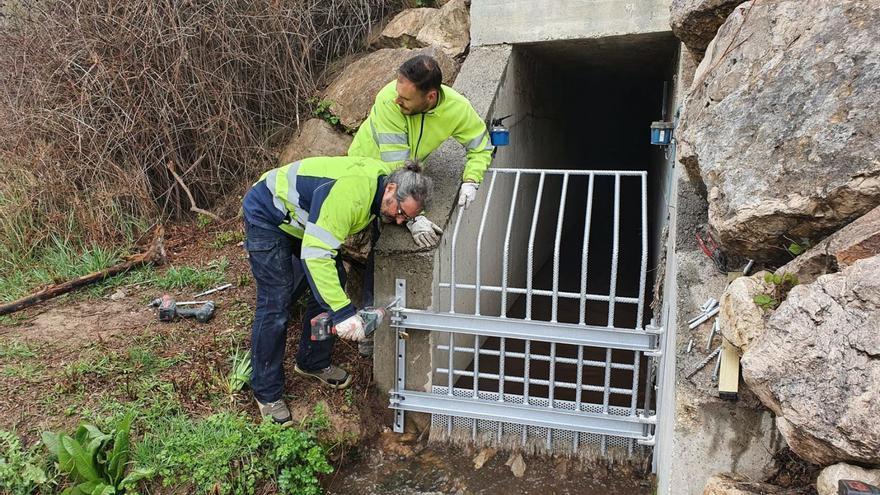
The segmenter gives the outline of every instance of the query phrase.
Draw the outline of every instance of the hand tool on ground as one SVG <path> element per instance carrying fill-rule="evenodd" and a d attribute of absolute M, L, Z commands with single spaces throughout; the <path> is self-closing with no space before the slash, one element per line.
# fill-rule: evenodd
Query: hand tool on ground
<path fill-rule="evenodd" d="M 215 288 L 204 291 L 193 296 L 194 297 L 200 297 L 220 291 L 224 290 L 232 286 L 231 282 L 226 284 L 222 285 Z"/>
<path fill-rule="evenodd" d="M 203 300 L 201 301 L 175 301 L 176 306 L 193 305 L 200 305 L 204 304 L 208 302 L 212 302 L 214 301 Z M 158 307 L 162 304 L 163 298 L 161 297 L 153 300 L 147 305 L 150 307 Z"/>
<path fill-rule="evenodd" d="M 696 233 L 696 237 L 698 244 L 703 252 L 710 258 L 716 267 L 721 273 L 727 273 L 726 264 L 726 259 L 711 234 L 707 232 L 705 239 L 698 233 Z"/>
<path fill-rule="evenodd" d="M 690 353 L 693 347 L 693 339 L 690 339 L 687 346 L 686 351 L 686 353 Z"/>
<path fill-rule="evenodd" d="M 706 347 L 706 351 L 709 351 L 711 348 L 713 339 L 716 334 L 719 330 L 719 323 L 717 319 L 713 323 L 707 341 Z"/>
<path fill-rule="evenodd" d="M 880 494 L 880 488 L 860 481 L 854 480 L 841 479 L 838 483 L 838 495 L 876 495 Z"/>
<path fill-rule="evenodd" d="M 754 264 L 754 260 L 750 259 L 749 259 L 747 263 L 742 270 L 742 276 L 748 276 Z"/>
<path fill-rule="evenodd" d="M 187 318 L 193 318 L 202 323 L 208 322 L 214 316 L 215 305 L 213 301 L 204 302 L 200 307 L 191 309 L 179 308 L 174 298 L 166 294 L 159 300 L 158 311 L 159 321 L 173 321 L 176 317 Z"/>
<path fill-rule="evenodd" d="M 689 329 L 693 329 L 697 327 L 718 313 L 720 309 L 720 306 L 716 306 L 707 313 L 701 315 L 689 324 Z"/>
<path fill-rule="evenodd" d="M 719 351 L 712 377 L 712 381 L 717 383 L 719 376 L 722 358 L 722 353 L 724 352 Z M 723 350 L 723 345 L 718 348 Z"/>
<path fill-rule="evenodd" d="M 364 320 L 364 332 L 366 336 L 370 336 L 382 322 L 388 310 L 399 301 L 395 299 L 388 304 L 382 307 L 367 307 L 360 310 L 356 313 Z M 323 312 L 310 320 L 311 332 L 310 340 L 315 341 L 322 341 L 336 334 L 336 329 L 331 323 L 331 318 L 327 312 Z"/>
<path fill-rule="evenodd" d="M 688 323 L 690 325 L 699 320 L 705 316 L 711 311 L 716 308 L 719 304 L 718 300 L 710 297 L 704 303 L 699 309 L 701 311 L 697 315 L 689 320 Z"/>

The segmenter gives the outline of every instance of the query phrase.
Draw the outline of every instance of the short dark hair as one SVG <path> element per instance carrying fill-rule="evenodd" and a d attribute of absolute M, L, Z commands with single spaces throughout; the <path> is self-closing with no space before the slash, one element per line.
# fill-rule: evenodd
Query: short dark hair
<path fill-rule="evenodd" d="M 426 55 L 418 55 L 409 59 L 402 64 L 399 69 L 399 74 L 414 84 L 421 91 L 426 92 L 432 89 L 440 90 L 442 79 L 442 72 L 438 63 L 433 57 Z"/>

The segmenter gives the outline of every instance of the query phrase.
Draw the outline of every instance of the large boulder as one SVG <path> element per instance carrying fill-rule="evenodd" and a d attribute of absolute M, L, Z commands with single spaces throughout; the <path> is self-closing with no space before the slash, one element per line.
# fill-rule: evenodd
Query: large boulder
<path fill-rule="evenodd" d="M 434 46 L 440 47 L 449 57 L 457 57 L 465 52 L 470 42 L 469 34 L 470 26 L 469 12 L 465 0 L 451 0 L 440 8 L 422 8 L 406 9 L 392 19 L 372 45 L 376 47 L 394 48 L 398 47 L 411 48 Z"/>
<path fill-rule="evenodd" d="M 397 71 L 402 63 L 412 57 L 421 54 L 430 55 L 437 60 L 443 73 L 443 83 L 450 84 L 454 81 L 460 66 L 438 47 L 430 47 L 416 50 L 406 49 L 384 49 L 373 52 L 349 65 L 330 85 L 322 97 L 331 102 L 330 111 L 339 118 L 342 125 L 349 128 L 357 128 L 366 117 L 375 100 L 375 96 L 381 88 L 397 77 Z"/>
<path fill-rule="evenodd" d="M 708 479 L 704 488 L 703 495 L 797 495 L 809 493 L 807 490 L 789 489 L 751 480 L 745 477 L 731 473 L 725 473 L 712 476 Z"/>
<path fill-rule="evenodd" d="M 825 465 L 845 461 L 880 465 L 880 373 L 880 255 L 856 262 L 840 273 L 821 276 L 815 283 L 796 286 L 768 319 L 765 333 L 748 348 L 741 360 L 744 381 L 777 416 L 777 427 L 793 451 L 800 457 L 815 464 Z"/>
<path fill-rule="evenodd" d="M 707 47 L 734 8 L 741 4 L 745 0 L 672 0 L 670 7 L 670 23 L 673 33 L 682 41 L 697 60 L 701 60 Z"/>
<path fill-rule="evenodd" d="M 880 204 L 880 141 L 876 124 L 880 107 L 880 43 L 876 42 L 880 13 L 877 2 L 809 0 L 784 0 L 771 2 L 747 2 L 734 10 L 709 46 L 688 94 L 678 132 L 679 156 L 691 179 L 708 193 L 710 224 L 717 230 L 720 242 L 737 253 L 753 258 L 781 261 L 787 258 L 785 247 L 793 241 L 814 243 Z"/>
<path fill-rule="evenodd" d="M 439 46 L 449 57 L 457 57 L 465 52 L 470 42 L 470 23 L 469 12 L 465 0 L 451 0 L 440 8 L 438 14 L 430 19 L 428 23 L 419 31 L 417 39 L 426 46 Z"/>
<path fill-rule="evenodd" d="M 320 119 L 310 119 L 303 123 L 291 141 L 287 144 L 279 155 L 279 165 L 284 165 L 303 158 L 321 156 L 345 156 L 353 138 L 349 135 L 338 131 L 328 123 Z"/>
<path fill-rule="evenodd" d="M 439 9 L 431 8 L 413 8 L 411 9 L 406 9 L 395 16 L 386 26 L 382 31 L 380 36 L 371 44 L 374 48 L 395 48 L 402 47 L 407 48 L 422 47 L 423 45 L 418 39 L 418 34 L 430 19 L 438 13 Z"/>
<path fill-rule="evenodd" d="M 818 495 L 838 495 L 838 481 L 842 479 L 861 481 L 876 486 L 880 486 L 880 469 L 866 469 L 844 463 L 840 463 L 824 468 L 816 481 Z"/>
<path fill-rule="evenodd" d="M 740 277 L 732 281 L 726 288 L 719 301 L 719 310 L 718 319 L 720 332 L 727 340 L 741 351 L 746 351 L 752 342 L 763 334 L 765 327 L 765 319 L 764 310 L 754 302 L 754 296 L 761 294 L 768 294 L 772 292 L 772 285 L 765 282 L 764 277 L 767 272 L 760 272 L 750 277 Z"/>
<path fill-rule="evenodd" d="M 820 275 L 837 272 L 859 260 L 880 254 L 880 207 L 877 207 L 840 230 L 836 232 L 777 270 L 776 274 L 789 273 L 795 275 L 801 283 L 809 283 L 816 280 Z"/>

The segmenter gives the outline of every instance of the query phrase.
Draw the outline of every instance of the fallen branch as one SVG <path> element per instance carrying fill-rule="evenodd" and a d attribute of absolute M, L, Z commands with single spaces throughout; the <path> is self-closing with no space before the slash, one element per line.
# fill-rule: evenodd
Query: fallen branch
<path fill-rule="evenodd" d="M 179 184 L 186 194 L 190 201 L 191 206 L 190 210 L 194 212 L 208 216 L 217 221 L 223 221 L 220 217 L 209 211 L 199 208 L 196 204 L 193 196 L 191 192 L 176 172 L 173 162 L 168 162 L 167 167 L 178 184 Z M 205 156 L 204 154 L 198 158 L 194 164 L 193 167 L 201 161 Z"/>
<path fill-rule="evenodd" d="M 152 245 L 146 252 L 129 257 L 127 261 L 113 266 L 101 271 L 95 272 L 63 283 L 50 286 L 38 292 L 9 303 L 0 305 L 0 316 L 12 313 L 66 293 L 78 288 L 98 282 L 140 266 L 151 263 L 160 264 L 164 263 L 165 257 L 163 230 L 160 226 Z"/>

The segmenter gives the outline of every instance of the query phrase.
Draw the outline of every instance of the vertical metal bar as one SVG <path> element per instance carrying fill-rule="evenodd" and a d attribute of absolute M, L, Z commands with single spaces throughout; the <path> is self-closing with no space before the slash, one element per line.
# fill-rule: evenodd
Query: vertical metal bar
<path fill-rule="evenodd" d="M 461 220 L 465 210 L 463 208 L 459 208 L 455 226 L 453 232 L 451 254 L 450 290 L 450 306 L 449 313 L 455 313 L 455 301 L 456 279 L 456 253 L 457 239 L 461 222 Z"/>
<path fill-rule="evenodd" d="M 583 368 L 583 346 L 578 346 L 577 361 L 576 381 L 575 404 L 575 412 L 581 412 L 581 411 Z M 580 434 L 575 431 L 573 446 L 574 451 L 577 452 L 579 445 Z"/>
<path fill-rule="evenodd" d="M 528 248 L 527 276 L 526 297 L 526 306 L 525 319 L 530 321 L 531 317 L 532 295 L 533 269 L 534 261 L 534 242 L 537 222 L 538 220 L 545 178 L 545 174 L 543 171 L 540 175 L 538 188 L 536 196 L 535 206 L 530 233 Z"/>
<path fill-rule="evenodd" d="M 512 225 L 521 175 L 518 171 L 515 176 L 514 186 L 510 205 L 505 237 L 503 255 L 501 301 L 501 317 L 505 319 L 507 308 L 507 293 L 508 271 L 509 248 Z"/>
<path fill-rule="evenodd" d="M 603 408 L 602 410 L 603 414 L 608 414 L 609 410 L 610 388 L 611 361 L 612 355 L 612 351 L 609 347 L 606 351 L 605 372 L 604 380 L 603 403 Z M 601 450 L 602 454 L 606 454 L 607 442 L 607 436 L 602 435 Z"/>
<path fill-rule="evenodd" d="M 548 408 L 554 408 L 555 377 L 556 353 L 556 342 L 551 342 L 550 346 L 549 367 L 549 375 L 548 382 L 549 380 L 548 397 L 549 401 Z"/>
<path fill-rule="evenodd" d="M 395 331 L 395 348 L 397 353 L 395 375 L 394 392 L 398 393 L 405 389 L 406 353 L 406 340 L 401 337 L 399 331 Z M 405 279 L 396 279 L 395 284 L 395 296 L 398 300 L 398 307 L 406 307 L 406 283 Z M 394 419 L 393 430 L 397 433 L 404 433 L 404 411 L 400 409 L 396 409 L 394 413 Z"/>
<path fill-rule="evenodd" d="M 505 356 L 505 350 L 506 338 L 500 338 L 499 353 L 498 391 L 499 395 L 498 399 L 499 403 L 504 401 L 504 390 Z"/>
<path fill-rule="evenodd" d="M 608 327 L 614 327 L 614 320 L 617 276 L 619 247 L 620 186 L 621 176 L 615 173 L 614 199 L 613 236 L 611 274 L 610 280 L 609 297 L 608 320 Z"/>
<path fill-rule="evenodd" d="M 646 274 L 648 258 L 648 243 L 647 238 L 648 234 L 647 205 L 647 175 L 646 173 L 641 176 L 641 255 L 640 276 L 638 300 L 638 310 L 636 322 L 636 329 L 642 329 L 643 325 L 644 302 L 646 287 Z"/>
<path fill-rule="evenodd" d="M 530 347 L 531 341 L 526 339 L 525 343 L 524 354 L 524 390 L 523 394 L 524 404 L 529 405 L 529 401 L 530 369 Z"/>
<path fill-rule="evenodd" d="M 551 309 L 551 322 L 557 322 L 558 304 L 558 293 L 560 254 L 560 248 L 561 236 L 563 227 L 569 174 L 563 174 L 563 179 L 558 216 L 557 220 L 553 259 L 553 285 Z"/>
<path fill-rule="evenodd" d="M 587 277 L 589 246 L 589 239 L 591 231 L 592 203 L 593 199 L 594 179 L 594 174 L 589 175 L 585 217 L 584 232 L 582 251 L 581 276 L 581 287 L 580 292 L 581 296 L 580 303 L 580 316 L 579 323 L 585 325 L 586 307 L 586 300 L 584 296 L 587 291 Z"/>
<path fill-rule="evenodd" d="M 478 233 L 476 252 L 475 297 L 475 315 L 481 315 L 480 310 L 481 296 L 480 292 L 481 280 L 481 267 L 482 241 L 487 213 L 490 203 L 497 175 L 493 172 L 491 176 L 491 180 L 488 192 L 485 201 Z"/>
<path fill-rule="evenodd" d="M 479 335 L 474 335 L 474 361 L 473 393 L 473 398 L 476 399 L 478 398 L 478 391 L 479 369 Z"/>
<path fill-rule="evenodd" d="M 448 395 L 451 396 L 453 395 L 453 379 L 454 375 L 453 371 L 454 359 L 454 334 L 451 332 L 449 332 L 448 365 L 447 369 L 448 379 L 447 381 L 448 385 Z"/>
<path fill-rule="evenodd" d="M 641 353 L 640 351 L 634 351 L 633 372 L 632 388 L 631 389 L 632 392 L 630 410 L 630 416 L 636 417 L 636 410 L 639 380 L 639 373 Z M 628 449 L 629 455 L 633 453 L 634 442 L 630 442 L 628 445 Z"/>

